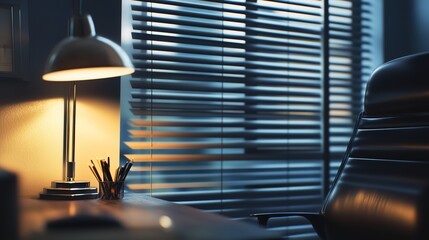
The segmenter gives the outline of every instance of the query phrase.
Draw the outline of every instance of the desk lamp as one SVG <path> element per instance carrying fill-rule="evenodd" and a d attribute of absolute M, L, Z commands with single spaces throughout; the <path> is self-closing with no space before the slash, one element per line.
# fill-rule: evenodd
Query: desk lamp
<path fill-rule="evenodd" d="M 134 72 L 134 68 L 129 58 L 122 48 L 113 42 L 105 38 L 96 35 L 94 24 L 90 15 L 81 15 L 81 0 L 73 0 L 73 16 L 70 22 L 70 36 L 64 39 L 54 47 L 49 56 L 42 79 L 46 81 L 70 82 L 70 88 L 65 109 L 65 134 L 63 168 L 63 180 L 59 181 L 53 181 L 51 188 L 45 188 L 40 195 L 40 199 L 56 199 L 60 200 L 77 199 L 92 199 L 98 197 L 97 189 L 90 187 L 90 181 L 77 181 L 75 178 L 75 137 L 76 115 L 76 99 L 77 81 L 91 80 L 116 77 L 130 74 Z"/>

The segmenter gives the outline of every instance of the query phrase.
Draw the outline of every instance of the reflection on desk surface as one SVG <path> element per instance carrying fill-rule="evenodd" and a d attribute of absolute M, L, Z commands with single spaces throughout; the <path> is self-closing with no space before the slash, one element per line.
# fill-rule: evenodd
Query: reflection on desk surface
<path fill-rule="evenodd" d="M 255 225 L 233 221 L 215 214 L 208 213 L 188 207 L 149 197 L 143 194 L 126 193 L 125 198 L 121 200 L 104 201 L 100 200 L 64 201 L 47 201 L 35 199 L 22 199 L 21 204 L 20 237 L 25 240 L 76 239 L 82 240 L 87 239 L 101 239 L 105 240 L 116 239 L 157 239 L 161 240 L 178 239 L 196 240 L 243 239 L 249 240 L 282 239 L 278 235 Z"/>
<path fill-rule="evenodd" d="M 178 240 L 187 239 L 175 233 L 163 231 L 160 231 L 160 229 L 153 229 L 131 230 L 111 230 L 108 229 L 104 230 L 94 230 L 72 231 L 57 231 L 40 233 L 25 237 L 21 240 L 120 240 L 161 240 Z"/>

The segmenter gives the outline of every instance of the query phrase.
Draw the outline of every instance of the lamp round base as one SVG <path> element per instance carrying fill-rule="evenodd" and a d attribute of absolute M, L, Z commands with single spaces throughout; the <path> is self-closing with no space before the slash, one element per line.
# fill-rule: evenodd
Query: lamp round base
<path fill-rule="evenodd" d="M 77 200 L 94 199 L 98 199 L 99 195 L 96 187 L 90 187 L 90 181 L 53 181 L 50 188 L 44 188 L 40 195 L 39 194 L 40 199 L 49 200 Z"/>

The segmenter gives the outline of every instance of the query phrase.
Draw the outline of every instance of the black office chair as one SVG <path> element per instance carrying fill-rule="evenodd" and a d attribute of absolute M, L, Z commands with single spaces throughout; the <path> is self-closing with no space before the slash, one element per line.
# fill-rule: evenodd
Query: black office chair
<path fill-rule="evenodd" d="M 269 218 L 301 215 L 308 219 L 322 240 L 429 240 L 429 53 L 423 53 L 404 57 L 389 62 L 376 69 L 367 85 L 364 108 L 358 119 L 346 153 L 337 175 L 319 213 L 280 213 L 254 214 L 261 225 L 266 225 Z"/>

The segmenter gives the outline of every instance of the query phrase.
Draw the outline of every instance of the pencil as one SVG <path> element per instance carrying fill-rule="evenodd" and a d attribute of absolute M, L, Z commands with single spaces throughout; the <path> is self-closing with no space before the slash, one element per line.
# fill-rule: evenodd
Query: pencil
<path fill-rule="evenodd" d="M 101 160 L 101 162 L 103 170 L 104 175 L 106 179 L 106 181 L 108 181 L 112 182 L 113 181 L 108 165 L 106 161 L 105 160 Z"/>
<path fill-rule="evenodd" d="M 101 180 L 100 174 L 99 176 L 97 169 L 93 166 L 89 165 L 88 165 L 91 170 L 93 173 L 96 179 L 100 182 Z"/>
<path fill-rule="evenodd" d="M 90 167 L 96 177 L 98 181 L 102 181 L 100 174 L 99 174 L 97 169 L 93 163 L 92 162 L 92 166 L 91 164 Z"/>
<path fill-rule="evenodd" d="M 100 167 L 102 175 L 102 178 L 100 178 L 104 180 L 102 181 L 106 181 L 106 177 L 104 171 L 103 172 L 103 167 L 101 163 L 101 161 L 104 159 L 97 159 L 96 162 L 97 162 L 99 167 Z"/>
<path fill-rule="evenodd" d="M 123 175 L 125 171 L 125 166 L 124 165 L 120 167 L 118 177 L 118 181 L 122 181 Z"/>
<path fill-rule="evenodd" d="M 125 181 L 125 179 L 127 176 L 133 164 L 133 163 L 132 161 L 128 161 L 125 168 L 125 171 L 122 177 L 122 181 Z"/>
<path fill-rule="evenodd" d="M 116 182 L 125 181 L 126 178 L 134 162 L 133 160 L 127 160 L 127 161 L 124 165 L 120 166 L 115 170 L 113 174 L 110 171 L 110 156 L 109 158 L 108 156 L 107 161 L 103 159 L 97 160 L 98 164 L 99 165 L 101 170 L 101 175 L 97 169 L 93 160 L 90 160 L 91 164 L 88 165 L 94 176 L 99 182 Z"/>
<path fill-rule="evenodd" d="M 116 183 L 118 181 L 119 175 L 120 167 L 118 167 L 115 172 L 115 179 L 114 179 Z"/>

